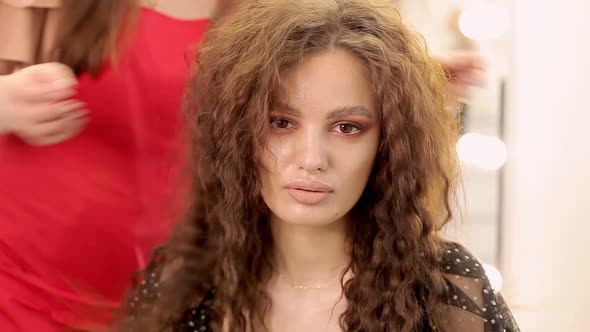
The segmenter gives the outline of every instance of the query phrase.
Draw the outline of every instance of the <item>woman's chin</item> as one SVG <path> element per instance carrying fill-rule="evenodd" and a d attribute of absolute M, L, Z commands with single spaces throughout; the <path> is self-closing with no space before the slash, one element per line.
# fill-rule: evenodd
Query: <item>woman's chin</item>
<path fill-rule="evenodd" d="M 304 206 L 302 207 L 296 207 L 283 211 L 276 215 L 275 213 L 277 221 L 283 223 L 294 226 L 298 225 L 305 226 L 315 226 L 319 227 L 326 226 L 339 222 L 342 218 L 342 216 L 336 214 L 331 210 L 315 206 Z"/>

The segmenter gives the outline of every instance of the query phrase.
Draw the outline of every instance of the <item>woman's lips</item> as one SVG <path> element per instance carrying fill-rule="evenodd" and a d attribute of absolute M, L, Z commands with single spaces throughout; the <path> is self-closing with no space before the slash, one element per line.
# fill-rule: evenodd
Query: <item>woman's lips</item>
<path fill-rule="evenodd" d="M 333 188 L 328 185 L 318 181 L 301 179 L 292 182 L 287 185 L 286 188 L 291 197 L 301 204 L 310 205 L 317 204 L 324 200 L 333 192 Z"/>
<path fill-rule="evenodd" d="M 290 194 L 293 199 L 302 204 L 311 205 L 319 203 L 327 198 L 331 194 L 328 192 L 319 192 L 309 191 L 298 189 L 287 189 L 288 193 Z"/>

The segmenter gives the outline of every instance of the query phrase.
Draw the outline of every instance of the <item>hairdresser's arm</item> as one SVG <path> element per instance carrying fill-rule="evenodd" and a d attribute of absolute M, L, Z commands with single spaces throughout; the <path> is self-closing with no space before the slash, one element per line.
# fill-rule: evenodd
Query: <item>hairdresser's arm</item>
<path fill-rule="evenodd" d="M 67 66 L 56 63 L 47 63 L 28 67 L 7 75 L 0 75 L 0 134 L 13 134 L 32 145 L 46 145 L 58 143 L 73 137 L 84 127 L 86 120 L 84 107 L 83 103 L 72 99 L 74 95 L 77 82 L 75 75 Z"/>
<path fill-rule="evenodd" d="M 434 56 L 434 59 L 440 63 L 445 71 L 459 98 L 465 99 L 469 99 L 469 90 L 473 87 L 483 87 L 485 83 L 486 62 L 484 59 L 479 53 L 471 51 L 458 51 L 440 55 Z"/>

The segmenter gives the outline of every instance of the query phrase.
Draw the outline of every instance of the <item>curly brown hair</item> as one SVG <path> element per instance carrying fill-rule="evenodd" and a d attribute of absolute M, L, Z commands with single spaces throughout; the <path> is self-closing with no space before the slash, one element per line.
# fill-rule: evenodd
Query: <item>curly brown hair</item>
<path fill-rule="evenodd" d="M 437 230 L 452 216 L 451 204 L 458 172 L 454 146 L 459 129 L 456 114 L 448 109 L 450 96 L 444 72 L 430 57 L 421 38 L 406 28 L 390 0 L 252 0 L 242 5 L 236 13 L 213 27 L 202 45 L 195 67 L 195 74 L 186 96 L 187 119 L 193 127 L 193 194 L 186 220 L 178 226 L 159 264 L 172 266 L 160 289 L 160 296 L 147 303 L 131 324 L 141 331 L 169 330 L 191 306 L 200 301 L 208 290 L 216 290 L 210 306 L 213 330 L 220 331 L 224 321 L 230 331 L 247 331 L 256 322 L 261 322 L 271 303 L 264 287 L 273 270 L 269 257 L 272 247 L 268 209 L 261 198 L 260 151 L 266 143 L 270 111 L 280 95 L 282 71 L 309 55 L 335 48 L 347 50 L 363 65 L 373 88 L 381 119 L 381 139 L 374 167 L 362 197 L 352 211 L 360 222 L 352 224 L 350 235 L 351 255 L 348 268 L 354 277 L 343 283 L 343 294 L 347 301 L 347 309 L 339 319 L 343 331 L 413 331 L 419 329 L 426 316 L 431 327 L 441 327 L 440 315 L 446 289 L 440 266 L 443 244 Z"/>

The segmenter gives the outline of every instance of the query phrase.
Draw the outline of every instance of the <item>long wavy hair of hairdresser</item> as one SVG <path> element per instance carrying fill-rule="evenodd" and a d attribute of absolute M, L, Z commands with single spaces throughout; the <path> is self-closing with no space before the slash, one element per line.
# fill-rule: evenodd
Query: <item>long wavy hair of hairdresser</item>
<path fill-rule="evenodd" d="M 77 73 L 87 71 L 94 75 L 98 73 L 106 59 L 116 60 L 118 46 L 126 42 L 121 38 L 125 31 L 129 31 L 133 26 L 141 0 L 62 0 L 61 18 L 58 23 L 55 41 L 52 47 L 50 56 L 51 60 L 60 62 L 69 66 Z M 228 10 L 238 0 L 218 0 L 216 10 L 211 18 L 215 19 L 225 14 Z"/>
<path fill-rule="evenodd" d="M 421 38 L 407 29 L 389 0 L 298 0 L 252 0 L 241 6 L 237 12 L 212 29 L 201 48 L 194 79 L 187 94 L 188 119 L 194 126 L 194 196 L 186 221 L 178 226 L 160 264 L 182 261 L 166 278 L 158 299 L 144 305 L 145 314 L 138 313 L 133 324 L 141 331 L 166 331 L 191 306 L 201 301 L 206 291 L 214 288 L 215 294 L 210 303 L 213 330 L 248 331 L 262 323 L 271 303 L 264 289 L 273 269 L 268 253 L 272 251 L 268 209 L 261 198 L 260 165 L 257 157 L 264 147 L 269 121 L 269 113 L 280 95 L 280 72 L 308 55 L 336 48 L 346 49 L 363 65 L 372 84 L 382 123 L 380 144 L 374 167 L 363 195 L 353 210 L 357 217 L 350 234 L 351 254 L 349 269 L 354 276 L 342 284 L 348 307 L 339 319 L 343 331 L 416 331 L 426 316 L 430 325 L 439 327 L 446 288 L 440 266 L 444 243 L 436 232 L 451 216 L 457 167 L 454 145 L 458 131 L 457 115 L 448 110 L 450 95 L 443 69 L 431 60 Z M 199 109 L 197 116 L 189 110 Z"/>
<path fill-rule="evenodd" d="M 133 20 L 140 0 L 62 0 L 61 16 L 57 26 L 56 37 L 50 56 L 51 60 L 58 61 L 67 65 L 77 73 L 87 71 L 94 75 L 97 74 L 106 59 L 116 59 L 116 49 L 119 42 L 121 33 Z"/>

